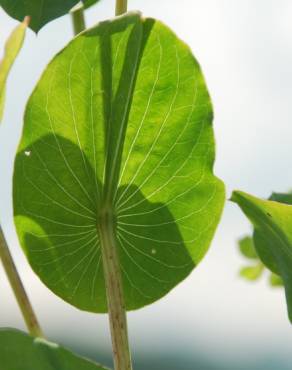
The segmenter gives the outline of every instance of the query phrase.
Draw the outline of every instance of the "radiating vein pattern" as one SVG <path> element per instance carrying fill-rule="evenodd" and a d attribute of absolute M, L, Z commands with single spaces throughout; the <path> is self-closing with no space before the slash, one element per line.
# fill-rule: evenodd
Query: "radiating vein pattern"
<path fill-rule="evenodd" d="M 111 21 L 104 22 L 78 36 L 52 60 L 30 98 L 25 115 L 24 129 L 15 164 L 14 183 L 14 208 L 16 225 L 21 244 L 33 268 L 45 284 L 62 298 L 81 309 L 97 312 L 106 312 L 107 308 L 101 255 L 102 251 L 98 225 L 104 207 L 110 208 L 113 215 L 114 230 L 123 280 L 126 308 L 135 309 L 155 301 L 163 296 L 187 276 L 206 253 L 220 217 L 224 200 L 224 185 L 213 175 L 214 145 L 212 122 L 212 106 L 200 68 L 189 48 L 164 25 L 154 19 L 144 19 L 137 13 L 130 13 Z"/>

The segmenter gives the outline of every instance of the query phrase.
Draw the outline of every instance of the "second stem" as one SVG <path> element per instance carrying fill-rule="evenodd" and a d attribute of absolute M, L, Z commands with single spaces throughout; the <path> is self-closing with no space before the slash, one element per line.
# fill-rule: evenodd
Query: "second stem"
<path fill-rule="evenodd" d="M 25 290 L 15 265 L 11 255 L 5 238 L 2 230 L 0 225 L 0 258 L 2 261 L 5 271 L 18 303 L 25 321 L 28 329 L 31 335 L 37 337 L 43 337 L 43 334 L 32 307 Z"/>

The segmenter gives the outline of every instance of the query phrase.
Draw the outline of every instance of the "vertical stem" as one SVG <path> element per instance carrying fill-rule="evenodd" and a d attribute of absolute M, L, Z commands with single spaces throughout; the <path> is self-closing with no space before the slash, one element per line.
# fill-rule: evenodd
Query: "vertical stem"
<path fill-rule="evenodd" d="M 127 0 L 116 0 L 116 6 L 115 15 L 117 16 L 127 12 Z"/>
<path fill-rule="evenodd" d="M 117 250 L 115 218 L 110 207 L 106 208 L 101 213 L 98 226 L 101 239 L 101 245 L 105 283 L 106 288 L 111 333 L 114 363 L 114 370 L 132 370 L 131 358 L 128 339 L 127 322 L 123 296 L 122 278 L 121 273 L 118 252 Z"/>
<path fill-rule="evenodd" d="M 30 334 L 36 337 L 43 337 L 43 334 L 34 312 L 27 295 L 17 270 L 11 255 L 1 227 L 0 228 L 0 257 L 2 261 L 4 268 L 11 286 L 13 290 L 19 306 L 25 321 Z"/>
<path fill-rule="evenodd" d="M 71 11 L 72 22 L 73 24 L 74 35 L 76 35 L 83 31 L 86 28 L 85 23 L 84 10 L 84 6 L 81 4 L 77 4 Z"/>

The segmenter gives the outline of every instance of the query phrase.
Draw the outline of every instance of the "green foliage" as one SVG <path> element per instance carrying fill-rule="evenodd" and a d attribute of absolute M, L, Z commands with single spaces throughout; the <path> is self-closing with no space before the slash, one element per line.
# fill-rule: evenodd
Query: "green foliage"
<path fill-rule="evenodd" d="M 0 365 L 2 370 L 85 370 L 107 370 L 100 365 L 96 364 L 91 361 L 76 355 L 70 351 L 58 345 L 39 338 L 34 338 L 20 331 L 13 329 L 0 329 Z"/>
<path fill-rule="evenodd" d="M 237 191 L 233 193 L 232 200 L 237 203 L 245 214 L 250 220 L 254 226 L 254 242 L 255 248 L 259 257 L 266 267 L 281 278 L 280 280 L 273 275 L 270 279 L 273 285 L 280 285 L 282 279 L 284 284 L 290 321 L 292 321 L 292 206 L 290 205 L 270 200 L 263 200 L 242 192 Z M 273 199 L 279 199 L 274 194 Z"/>
<path fill-rule="evenodd" d="M 21 49 L 24 40 L 26 29 L 28 25 L 28 19 L 26 18 L 21 24 L 17 26 L 11 34 L 7 41 L 5 45 L 4 56 L 0 63 L 0 124 L 3 117 L 5 100 L 6 83 L 8 76 L 13 64 Z"/>
<path fill-rule="evenodd" d="M 27 16 L 31 17 L 30 28 L 37 32 L 46 24 L 52 20 L 61 16 L 65 14 L 75 5 L 80 1 L 78 0 L 13 0 L 0 0 L 0 4 L 5 11 L 12 17 L 18 20 L 22 21 L 26 15 Z"/>
<path fill-rule="evenodd" d="M 248 236 L 245 237 L 239 240 L 239 247 L 241 252 L 246 258 L 253 259 L 258 259 L 258 256 L 256 252 L 252 238 Z"/>
<path fill-rule="evenodd" d="M 254 244 L 257 239 L 255 239 L 251 236 L 246 236 L 239 240 L 238 245 L 239 243 L 239 248 L 243 256 L 249 259 L 257 260 L 257 263 L 251 266 L 247 266 L 240 269 L 240 275 L 248 280 L 256 280 L 261 277 L 265 267 L 261 261 L 258 255 Z M 270 196 L 269 200 L 277 201 L 281 203 L 288 204 L 292 204 L 292 193 L 274 193 Z M 270 271 L 269 282 L 271 286 L 276 287 L 283 287 L 283 281 L 280 276 Z"/>
<path fill-rule="evenodd" d="M 253 261 L 253 265 L 246 266 L 240 269 L 240 276 L 246 279 L 247 280 L 254 281 L 260 278 L 264 269 L 264 265 L 260 262 L 254 244 L 252 237 L 246 236 L 239 240 L 238 245 L 239 243 L 239 248 L 243 256 Z"/>
<path fill-rule="evenodd" d="M 282 278 L 278 275 L 274 273 L 272 273 L 271 272 L 269 281 L 271 285 L 271 286 L 278 287 L 283 287 L 284 284 Z"/>
<path fill-rule="evenodd" d="M 80 35 L 58 54 L 48 66 L 27 105 L 23 134 L 16 159 L 14 177 L 14 207 L 15 221 L 20 242 L 33 269 L 47 286 L 65 300 L 82 309 L 104 313 L 107 309 L 98 227 L 100 218 L 110 215 L 114 229 L 112 237 L 117 245 L 123 279 L 126 309 L 136 309 L 159 299 L 188 275 L 206 253 L 220 217 L 224 201 L 224 185 L 213 175 L 214 147 L 211 103 L 200 68 L 188 47 L 166 26 L 154 19 L 143 19 L 138 13 L 131 13 L 111 21 L 104 22 Z"/>
<path fill-rule="evenodd" d="M 258 279 L 262 274 L 264 268 L 263 264 L 259 263 L 258 264 L 241 268 L 240 273 L 241 276 L 247 280 L 253 281 Z"/>
<path fill-rule="evenodd" d="M 291 191 L 287 193 L 272 193 L 272 194 L 269 199 L 270 200 L 286 204 L 291 205 L 292 205 L 292 191 Z"/>
<path fill-rule="evenodd" d="M 86 9 L 94 5 L 100 1 L 101 0 L 83 0 L 83 2 L 85 9 Z"/>

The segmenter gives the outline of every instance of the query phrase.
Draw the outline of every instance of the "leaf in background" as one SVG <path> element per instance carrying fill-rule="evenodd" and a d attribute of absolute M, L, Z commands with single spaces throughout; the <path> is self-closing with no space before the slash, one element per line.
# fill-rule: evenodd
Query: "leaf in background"
<path fill-rule="evenodd" d="M 158 300 L 185 278 L 205 255 L 218 224 L 224 202 L 224 184 L 213 175 L 214 145 L 211 103 L 200 68 L 188 47 L 168 28 L 160 22 L 152 19 L 143 19 L 137 12 L 100 24 L 75 38 L 48 66 L 27 105 L 23 134 L 16 159 L 14 177 L 14 215 L 20 242 L 32 267 L 46 285 L 62 298 L 79 308 L 96 312 L 106 312 L 107 308 L 101 257 L 98 225 L 105 209 L 110 214 L 114 230 L 111 236 L 117 245 L 123 279 L 126 309 L 135 309 Z"/>
<path fill-rule="evenodd" d="M 82 0 L 83 4 L 84 4 L 84 8 L 86 9 L 94 5 L 100 1 L 101 0 Z"/>
<path fill-rule="evenodd" d="M 292 322 L 292 206 L 269 200 L 262 200 L 243 192 L 235 191 L 232 196 L 232 201 L 238 204 L 247 217 L 248 217 L 255 227 L 254 238 L 254 242 L 256 250 L 261 260 L 270 270 L 278 275 L 282 278 L 284 283 L 289 317 Z"/>
<path fill-rule="evenodd" d="M 3 117 L 5 101 L 6 82 L 10 71 L 14 62 L 20 51 L 23 44 L 24 39 L 27 26 L 28 26 L 29 20 L 27 17 L 23 22 L 16 27 L 9 37 L 5 45 L 4 55 L 2 60 L 0 62 L 0 124 Z"/>
<path fill-rule="evenodd" d="M 252 281 L 254 281 L 260 278 L 262 274 L 264 267 L 262 263 L 258 263 L 257 265 L 252 266 L 248 266 L 241 268 L 240 273 L 241 276 L 246 279 Z"/>
<path fill-rule="evenodd" d="M 39 338 L 34 338 L 20 331 L 13 329 L 0 329 L 0 368 L 4 370 L 105 370 L 107 369 L 87 359 L 76 355 L 70 351 L 58 345 Z"/>
<path fill-rule="evenodd" d="M 0 0 L 0 6 L 12 17 L 18 20 L 23 20 L 25 16 L 30 16 L 31 20 L 30 24 L 30 28 L 37 32 L 46 24 L 51 21 L 69 12 L 70 9 L 80 1 L 78 0 L 12 0 Z"/>
<path fill-rule="evenodd" d="M 288 204 L 292 205 L 292 192 L 287 192 L 289 193 L 272 193 L 272 194 L 269 199 L 270 200 L 286 204 Z"/>
<path fill-rule="evenodd" d="M 253 259 L 258 259 L 258 256 L 255 249 L 252 237 L 246 236 L 239 240 L 238 245 L 239 243 L 239 248 L 241 252 L 246 258 Z"/>
<path fill-rule="evenodd" d="M 256 233 L 253 237 L 249 236 L 244 237 L 238 241 L 240 252 L 246 257 L 250 259 L 255 259 L 260 260 L 255 248 L 254 243 L 256 242 L 260 243 L 260 239 Z M 262 274 L 257 274 L 257 270 L 260 265 L 264 267 L 261 262 L 255 266 L 251 266 L 243 267 L 240 271 L 240 275 L 248 280 L 257 280 L 255 279 L 249 279 L 249 275 L 253 276 L 257 276 L 258 279 Z M 271 200 L 286 204 L 292 204 L 292 193 L 291 192 L 287 193 L 274 193 L 270 196 L 269 200 Z M 283 281 L 280 276 L 272 272 L 270 272 L 269 282 L 272 287 L 283 287 Z"/>
<path fill-rule="evenodd" d="M 282 278 L 278 275 L 274 273 L 271 273 L 270 275 L 270 279 L 269 279 L 271 286 L 276 287 L 283 287 L 284 284 Z"/>
<path fill-rule="evenodd" d="M 238 241 L 239 248 L 243 256 L 249 259 L 256 260 L 259 262 L 255 265 L 249 266 L 245 266 L 240 269 L 240 276 L 247 280 L 254 281 L 259 279 L 263 274 L 265 267 L 261 261 L 256 251 L 253 238 L 249 236 L 245 236 Z M 283 286 L 282 280 L 276 273 L 270 272 L 269 282 L 272 287 L 276 287 Z"/>

